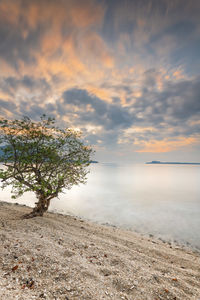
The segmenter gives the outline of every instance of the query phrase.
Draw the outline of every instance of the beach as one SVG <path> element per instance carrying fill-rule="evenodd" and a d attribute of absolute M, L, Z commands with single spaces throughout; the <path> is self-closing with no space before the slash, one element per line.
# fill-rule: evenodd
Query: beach
<path fill-rule="evenodd" d="M 0 202 L 0 299 L 69 299 L 86 300 L 115 299 L 141 300 L 145 299 L 154 300 L 165 299 L 200 300 L 200 254 L 190 249 L 184 249 L 176 245 L 165 243 L 155 238 L 146 237 L 136 233 L 109 226 L 105 226 L 83 220 L 74 216 L 51 213 L 45 213 L 43 217 L 38 217 L 31 219 L 21 219 L 22 215 L 31 211 L 31 208 L 21 205 Z"/>

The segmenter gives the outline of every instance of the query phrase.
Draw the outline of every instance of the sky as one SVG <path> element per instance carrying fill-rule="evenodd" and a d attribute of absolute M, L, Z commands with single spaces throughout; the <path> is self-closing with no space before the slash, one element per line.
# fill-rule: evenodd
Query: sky
<path fill-rule="evenodd" d="M 0 0 L 0 118 L 17 119 L 27 115 L 36 122 L 43 113 L 56 119 L 59 126 L 82 130 L 85 142 L 90 144 L 96 151 L 94 158 L 102 162 L 142 162 L 154 160 L 200 162 L 200 0 L 27 0 Z"/>

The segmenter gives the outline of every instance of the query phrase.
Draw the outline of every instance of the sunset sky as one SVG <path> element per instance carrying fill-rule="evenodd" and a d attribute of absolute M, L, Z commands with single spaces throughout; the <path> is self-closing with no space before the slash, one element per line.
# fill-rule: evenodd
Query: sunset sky
<path fill-rule="evenodd" d="M 85 138 L 96 150 L 95 159 L 105 162 L 142 162 L 154 160 L 200 162 L 200 0 L 195 0 L 0 0 L 0 117 L 11 119 L 26 115 L 37 121 L 43 113 L 56 118 L 60 126 L 70 127 L 82 130 Z"/>

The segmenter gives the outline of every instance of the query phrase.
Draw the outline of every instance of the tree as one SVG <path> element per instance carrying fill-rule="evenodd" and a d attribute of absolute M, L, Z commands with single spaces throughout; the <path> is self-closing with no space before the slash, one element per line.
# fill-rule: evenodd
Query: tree
<path fill-rule="evenodd" d="M 30 214 L 23 216 L 26 218 L 38 216 L 43 216 L 44 212 L 47 211 L 51 200 L 56 197 L 65 189 L 69 189 L 74 185 L 86 182 L 87 167 L 90 163 L 90 158 L 92 151 L 91 147 L 83 145 L 80 132 L 70 129 L 63 130 L 54 126 L 55 120 L 42 115 L 39 122 L 33 122 L 30 118 L 26 117 L 20 120 L 9 121 L 7 120 L 0 120 L 0 162 L 3 163 L 3 168 L 0 169 L 0 178 L 3 183 L 2 188 L 12 184 L 12 198 L 16 198 L 24 194 L 24 192 L 31 191 L 35 192 L 38 201 Z"/>

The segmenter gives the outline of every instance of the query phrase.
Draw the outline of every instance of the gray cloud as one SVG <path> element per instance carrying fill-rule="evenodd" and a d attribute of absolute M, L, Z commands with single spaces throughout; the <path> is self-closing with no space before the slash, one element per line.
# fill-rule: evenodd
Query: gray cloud
<path fill-rule="evenodd" d="M 194 122 L 200 119 L 200 79 L 199 77 L 194 80 L 186 80 L 179 82 L 166 82 L 163 91 L 159 92 L 156 90 L 145 90 L 142 96 L 138 100 L 134 106 L 136 115 L 138 114 L 142 114 L 140 121 L 143 126 L 151 126 L 159 130 L 155 134 L 157 139 L 162 138 L 168 134 L 168 136 L 190 136 L 194 134 L 198 134 L 199 125 L 190 125 Z M 166 130 L 170 128 L 171 130 L 167 134 Z"/>
<path fill-rule="evenodd" d="M 1 79 L 1 87 L 3 91 L 11 96 L 15 96 L 16 95 L 16 91 L 21 88 L 27 89 L 31 94 L 31 92 L 33 93 L 37 90 L 41 91 L 46 94 L 48 92 L 51 90 L 51 87 L 44 78 L 38 78 L 36 79 L 30 76 L 24 76 L 19 79 L 15 77 L 9 77 Z"/>
<path fill-rule="evenodd" d="M 15 103 L 6 101 L 1 99 L 0 100 L 0 107 L 12 112 L 13 111 L 15 111 L 16 107 Z"/>
<path fill-rule="evenodd" d="M 103 127 L 102 130 L 96 134 L 88 133 L 88 138 L 92 143 L 96 143 L 99 139 L 103 140 L 103 144 L 116 144 L 119 138 L 123 135 L 123 131 L 133 126 L 142 128 L 149 127 L 156 128 L 156 131 L 146 130 L 143 134 L 135 132 L 132 136 L 130 142 L 135 139 L 148 141 L 152 139 L 160 140 L 167 135 L 170 137 L 187 136 L 191 136 L 199 133 L 200 126 L 197 122 L 200 118 L 200 78 L 178 82 L 165 82 L 164 89 L 160 92 L 155 89 L 150 89 L 155 82 L 154 77 L 157 73 L 151 70 L 145 73 L 145 88 L 142 95 L 135 103 L 123 108 L 118 100 L 114 99 L 113 103 L 108 103 L 95 96 L 89 94 L 86 90 L 75 88 L 67 90 L 64 92 L 60 100 L 57 100 L 56 104 L 42 102 L 33 98 L 33 103 L 22 101 L 17 105 L 13 103 L 2 100 L 0 102 L 1 107 L 9 111 L 18 111 L 18 114 L 31 116 L 36 120 L 42 113 L 55 117 L 59 116 L 62 118 L 66 116 L 70 119 L 73 125 L 83 128 L 89 124 Z M 15 89 L 19 86 L 24 86 L 30 89 L 38 88 L 42 85 L 44 89 L 48 89 L 48 84 L 42 80 L 35 81 L 28 77 L 18 80 L 9 77 L 6 81 L 6 87 L 9 92 L 9 86 Z M 150 80 L 146 77 L 150 76 Z"/>
<path fill-rule="evenodd" d="M 17 70 L 19 70 L 20 63 L 20 59 L 25 63 L 31 63 L 33 64 L 37 62 L 32 54 L 34 50 L 38 49 L 40 42 L 41 33 L 40 30 L 34 32 L 30 32 L 28 37 L 24 40 L 22 32 L 25 28 L 21 28 L 13 26 L 7 25 L 4 19 L 1 20 L 0 21 L 0 42 L 1 40 L 0 49 L 0 57 L 3 59 L 10 65 Z"/>
<path fill-rule="evenodd" d="M 97 97 L 89 95 L 86 90 L 76 89 L 72 89 L 64 92 L 63 95 L 64 103 L 71 104 L 82 108 L 83 106 L 86 110 L 86 105 L 90 105 L 93 110 L 91 111 L 81 111 L 79 118 L 82 121 L 102 125 L 108 130 L 123 128 L 128 128 L 133 123 L 134 119 L 129 112 L 128 108 L 124 108 L 117 104 L 109 104 Z"/>
<path fill-rule="evenodd" d="M 133 104 L 128 107 L 123 107 L 116 101 L 112 104 L 104 102 L 99 98 L 89 95 L 86 90 L 74 89 L 68 90 L 64 92 L 63 97 L 64 101 L 61 105 L 63 114 L 71 113 L 65 107 L 66 104 L 77 106 L 78 118 L 73 119 L 75 123 L 77 122 L 83 127 L 88 124 L 101 125 L 103 128 L 99 135 L 89 134 L 89 139 L 94 142 L 101 138 L 106 145 L 116 144 L 118 140 L 123 134 L 123 130 L 135 126 L 156 128 L 156 131 L 146 130 L 142 134 L 135 132 L 130 139 L 130 143 L 135 139 L 149 141 L 152 139 L 162 140 L 164 136 L 173 138 L 180 136 L 190 136 L 198 133 L 199 128 L 199 124 L 191 125 L 193 121 L 197 120 L 200 116 L 200 99 L 199 91 L 200 81 L 198 77 L 195 81 L 190 80 L 179 82 L 167 82 L 163 91 L 159 92 L 156 90 L 145 90 L 142 96 Z M 88 104 L 94 110 L 90 111 L 85 110 Z M 149 84 L 151 87 L 152 83 L 150 80 Z"/>

